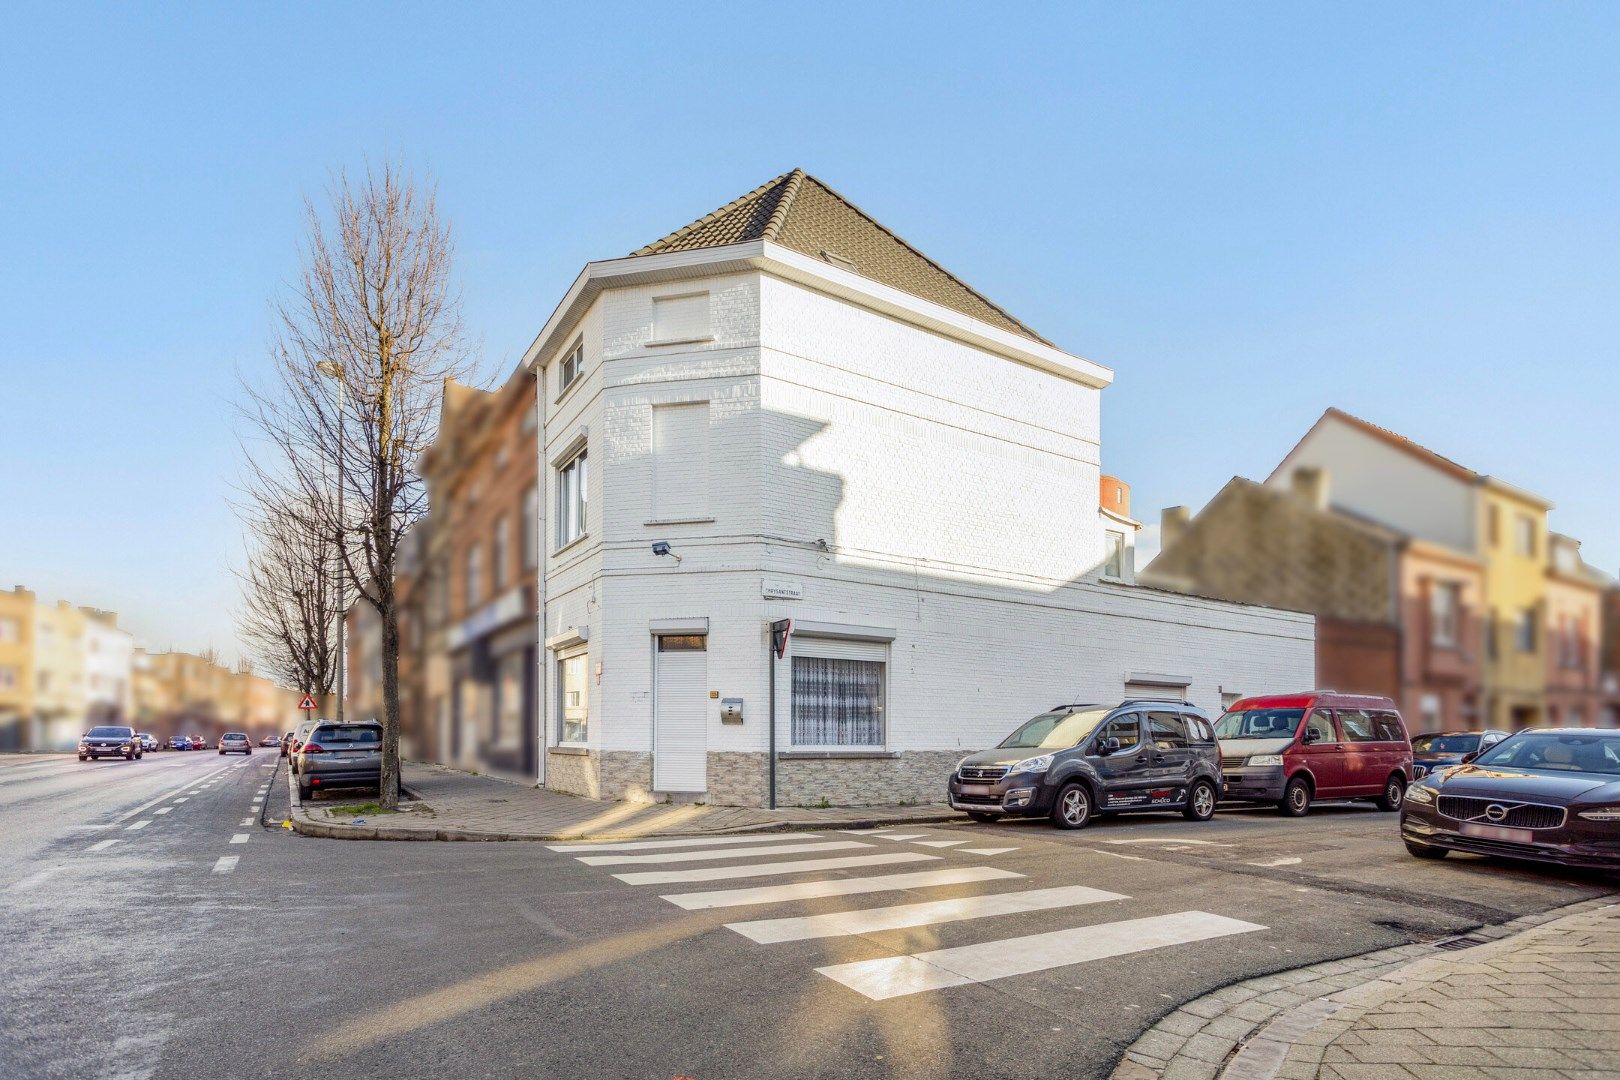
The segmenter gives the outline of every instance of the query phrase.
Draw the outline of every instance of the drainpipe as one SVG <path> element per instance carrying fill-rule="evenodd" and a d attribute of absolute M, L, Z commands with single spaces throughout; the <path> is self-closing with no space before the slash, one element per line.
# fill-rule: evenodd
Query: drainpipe
<path fill-rule="evenodd" d="M 536 513 L 539 520 L 534 523 L 536 570 L 535 602 L 536 606 L 536 671 L 535 675 L 536 719 L 541 729 L 537 745 L 537 785 L 545 786 L 551 730 L 548 720 L 548 698 L 546 688 L 546 676 L 549 666 L 545 641 L 546 637 L 547 507 L 548 478 L 545 459 L 544 368 L 537 361 L 534 368 L 535 381 L 536 447 Z"/>

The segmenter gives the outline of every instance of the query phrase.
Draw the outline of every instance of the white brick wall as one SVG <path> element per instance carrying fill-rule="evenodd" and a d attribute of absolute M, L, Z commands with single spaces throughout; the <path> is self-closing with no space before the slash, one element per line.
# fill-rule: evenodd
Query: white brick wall
<path fill-rule="evenodd" d="M 708 618 L 708 686 L 722 697 L 745 698 L 745 724 L 721 725 L 718 700 L 710 700 L 709 751 L 759 752 L 766 748 L 767 621 L 779 617 L 893 628 L 887 683 L 887 749 L 900 752 L 974 749 L 996 742 L 1017 722 L 1062 701 L 1120 699 L 1128 671 L 1188 675 L 1194 702 L 1217 711 L 1221 692 L 1304 688 L 1312 680 L 1314 624 L 1309 616 L 1207 601 L 1095 580 L 1103 549 L 1098 505 L 1099 391 L 765 274 L 742 274 L 606 290 L 585 317 L 586 373 L 582 385 L 547 413 L 548 458 L 589 427 L 592 489 L 587 541 L 548 562 L 546 636 L 589 625 L 591 745 L 606 752 L 654 749 L 652 620 Z M 693 400 L 710 403 L 709 521 L 651 525 L 650 455 L 653 406 Z M 649 348 L 654 296 L 709 290 L 713 340 Z M 787 745 L 790 660 L 778 665 L 778 731 Z M 796 582 L 801 600 L 764 600 L 764 579 Z M 546 661 L 547 734 L 554 728 L 555 674 Z M 668 540 L 681 562 L 651 554 L 655 540 Z"/>

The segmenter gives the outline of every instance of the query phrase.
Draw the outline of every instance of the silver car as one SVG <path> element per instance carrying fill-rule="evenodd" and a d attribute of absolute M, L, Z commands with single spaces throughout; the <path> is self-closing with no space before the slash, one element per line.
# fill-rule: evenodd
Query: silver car
<path fill-rule="evenodd" d="M 340 723 L 327 721 L 313 727 L 297 753 L 297 770 L 300 799 L 309 800 L 318 791 L 342 787 L 380 788 L 382 727 L 374 721 Z"/>

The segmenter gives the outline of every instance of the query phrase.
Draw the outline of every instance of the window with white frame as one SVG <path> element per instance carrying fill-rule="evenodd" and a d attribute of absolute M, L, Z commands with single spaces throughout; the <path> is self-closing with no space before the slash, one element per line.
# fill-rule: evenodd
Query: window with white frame
<path fill-rule="evenodd" d="M 588 461 L 587 452 L 583 449 L 557 469 L 557 546 L 561 548 L 583 536 L 585 531 L 586 510 L 588 503 L 587 467 Z"/>
<path fill-rule="evenodd" d="M 507 584 L 509 552 L 509 521 L 504 515 L 495 522 L 492 539 L 491 560 L 492 596 L 498 596 Z"/>
<path fill-rule="evenodd" d="M 482 550 L 480 545 L 474 544 L 468 550 L 466 556 L 464 590 L 465 588 L 465 611 L 469 613 L 482 602 Z"/>
<path fill-rule="evenodd" d="M 559 395 L 570 387 L 582 374 L 584 362 L 584 349 L 582 339 L 558 362 L 558 387 L 557 391 Z"/>
<path fill-rule="evenodd" d="M 584 650 L 559 658 L 557 662 L 558 678 L 558 725 L 557 734 L 558 742 L 564 744 L 585 744 L 588 739 L 588 708 L 589 698 L 588 655 Z"/>
<path fill-rule="evenodd" d="M 1124 578 L 1126 550 L 1126 540 L 1123 532 L 1116 530 L 1105 530 L 1105 559 L 1103 571 L 1104 576 L 1115 580 Z"/>
<path fill-rule="evenodd" d="M 521 533 L 523 548 L 524 569 L 533 570 L 538 564 L 538 495 L 537 486 L 531 485 L 524 494 L 522 506 L 522 522 Z"/>
<path fill-rule="evenodd" d="M 675 296 L 653 298 L 653 313 L 652 344 L 700 341 L 710 338 L 710 301 L 707 291 Z"/>
<path fill-rule="evenodd" d="M 1455 582 L 1433 582 L 1429 593 L 1431 642 L 1434 646 L 1450 648 L 1458 645 L 1459 635 L 1460 585 Z"/>
<path fill-rule="evenodd" d="M 887 649 L 885 644 L 802 637 L 795 639 L 791 664 L 791 740 L 794 747 L 814 749 L 878 749 L 885 745 L 884 717 Z"/>

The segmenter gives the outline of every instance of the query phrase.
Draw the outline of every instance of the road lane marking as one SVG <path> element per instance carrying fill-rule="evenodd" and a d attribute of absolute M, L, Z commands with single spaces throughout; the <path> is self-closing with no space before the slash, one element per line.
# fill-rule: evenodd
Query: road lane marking
<path fill-rule="evenodd" d="M 125 831 L 137 831 L 143 829 L 152 824 L 152 819 L 143 819 L 127 826 Z"/>
<path fill-rule="evenodd" d="M 969 842 L 963 839 L 951 839 L 949 840 L 921 840 L 917 841 L 917 845 L 939 848 L 947 848 Z"/>
<path fill-rule="evenodd" d="M 85 851 L 94 852 L 103 851 L 123 841 L 115 838 L 102 840 L 89 846 Z"/>
<path fill-rule="evenodd" d="M 1302 858 L 1298 857 L 1279 857 L 1270 860 L 1251 862 L 1248 865 L 1259 867 L 1279 867 L 1283 866 L 1296 865 L 1302 863 Z"/>
<path fill-rule="evenodd" d="M 958 853 L 967 853 L 985 856 L 991 856 L 1018 850 L 1015 846 L 1013 847 L 960 848 Z"/>
<path fill-rule="evenodd" d="M 892 841 L 907 841 L 919 839 L 927 834 L 897 834 L 891 833 L 881 835 L 879 838 Z"/>
<path fill-rule="evenodd" d="M 250 834 L 244 833 L 240 833 L 232 836 L 230 843 L 233 844 L 242 844 L 247 842 L 250 838 Z"/>
<path fill-rule="evenodd" d="M 665 884 L 793 874 L 818 871 L 911 862 L 940 860 L 940 856 L 913 851 L 887 854 L 853 856 L 838 858 L 803 860 L 682 870 L 614 874 L 615 878 L 629 884 Z"/>
<path fill-rule="evenodd" d="M 644 850 L 784 842 L 784 834 L 778 834 L 707 838 L 689 838 L 662 840 L 548 845 L 548 850 L 556 852 L 616 851 Z M 819 834 L 813 833 L 793 834 L 796 839 L 819 838 Z"/>
<path fill-rule="evenodd" d="M 172 806 L 164 806 L 153 811 L 155 815 L 162 815 L 170 813 L 175 808 Z"/>
<path fill-rule="evenodd" d="M 175 805 L 188 801 L 189 796 L 185 797 L 180 797 L 173 800 Z"/>
<path fill-rule="evenodd" d="M 14 883 L 8 887 L 7 892 L 20 892 L 34 887 L 59 871 L 61 867 L 51 867 L 37 872 Z"/>
<path fill-rule="evenodd" d="M 1230 847 L 1231 844 L 1199 839 L 1194 839 L 1163 837 L 1147 837 L 1149 838 L 1107 839 L 1100 841 L 1106 844 L 1113 845 L 1148 844 L 1177 844 Z"/>
<path fill-rule="evenodd" d="M 871 933 L 980 918 L 1079 906 L 1129 899 L 1126 895 L 1080 886 L 1059 887 L 827 913 L 809 916 L 727 923 L 726 927 L 760 944 L 766 944 Z"/>
<path fill-rule="evenodd" d="M 665 851 L 646 854 L 617 854 L 597 856 L 576 856 L 579 862 L 592 866 L 674 863 L 746 858 L 771 855 L 871 848 L 871 844 L 850 840 L 786 844 L 755 848 L 737 849 Z"/>
<path fill-rule="evenodd" d="M 1131 861 L 1151 861 L 1144 857 L 1125 854 L 1119 852 L 1107 851 L 1099 849 L 1090 849 L 1093 853 L 1105 855 L 1120 859 Z"/>
<path fill-rule="evenodd" d="M 177 792 L 184 793 L 186 788 L 196 781 L 188 780 L 177 785 L 168 792 L 136 807 L 113 819 L 112 824 L 118 824 L 129 820 L 140 815 L 152 807 L 167 801 Z"/>
<path fill-rule="evenodd" d="M 239 827 L 244 827 L 251 826 L 256 819 L 250 816 L 251 817 L 244 818 L 240 823 Z"/>
<path fill-rule="evenodd" d="M 239 861 L 240 856 L 223 856 L 218 858 L 212 869 L 212 874 L 229 874 L 234 870 Z"/>
<path fill-rule="evenodd" d="M 666 895 L 661 898 L 686 910 L 695 910 L 776 903 L 833 896 L 916 889 L 1024 877 L 1022 873 L 991 867 L 965 867 L 854 878 L 829 879 L 776 886 L 766 886 Z"/>
<path fill-rule="evenodd" d="M 1200 911 L 1186 911 L 1173 914 L 1088 926 L 921 953 L 822 967 L 815 970 L 875 1001 L 959 985 L 983 982 L 1198 941 L 1268 929 L 1263 926 Z"/>

